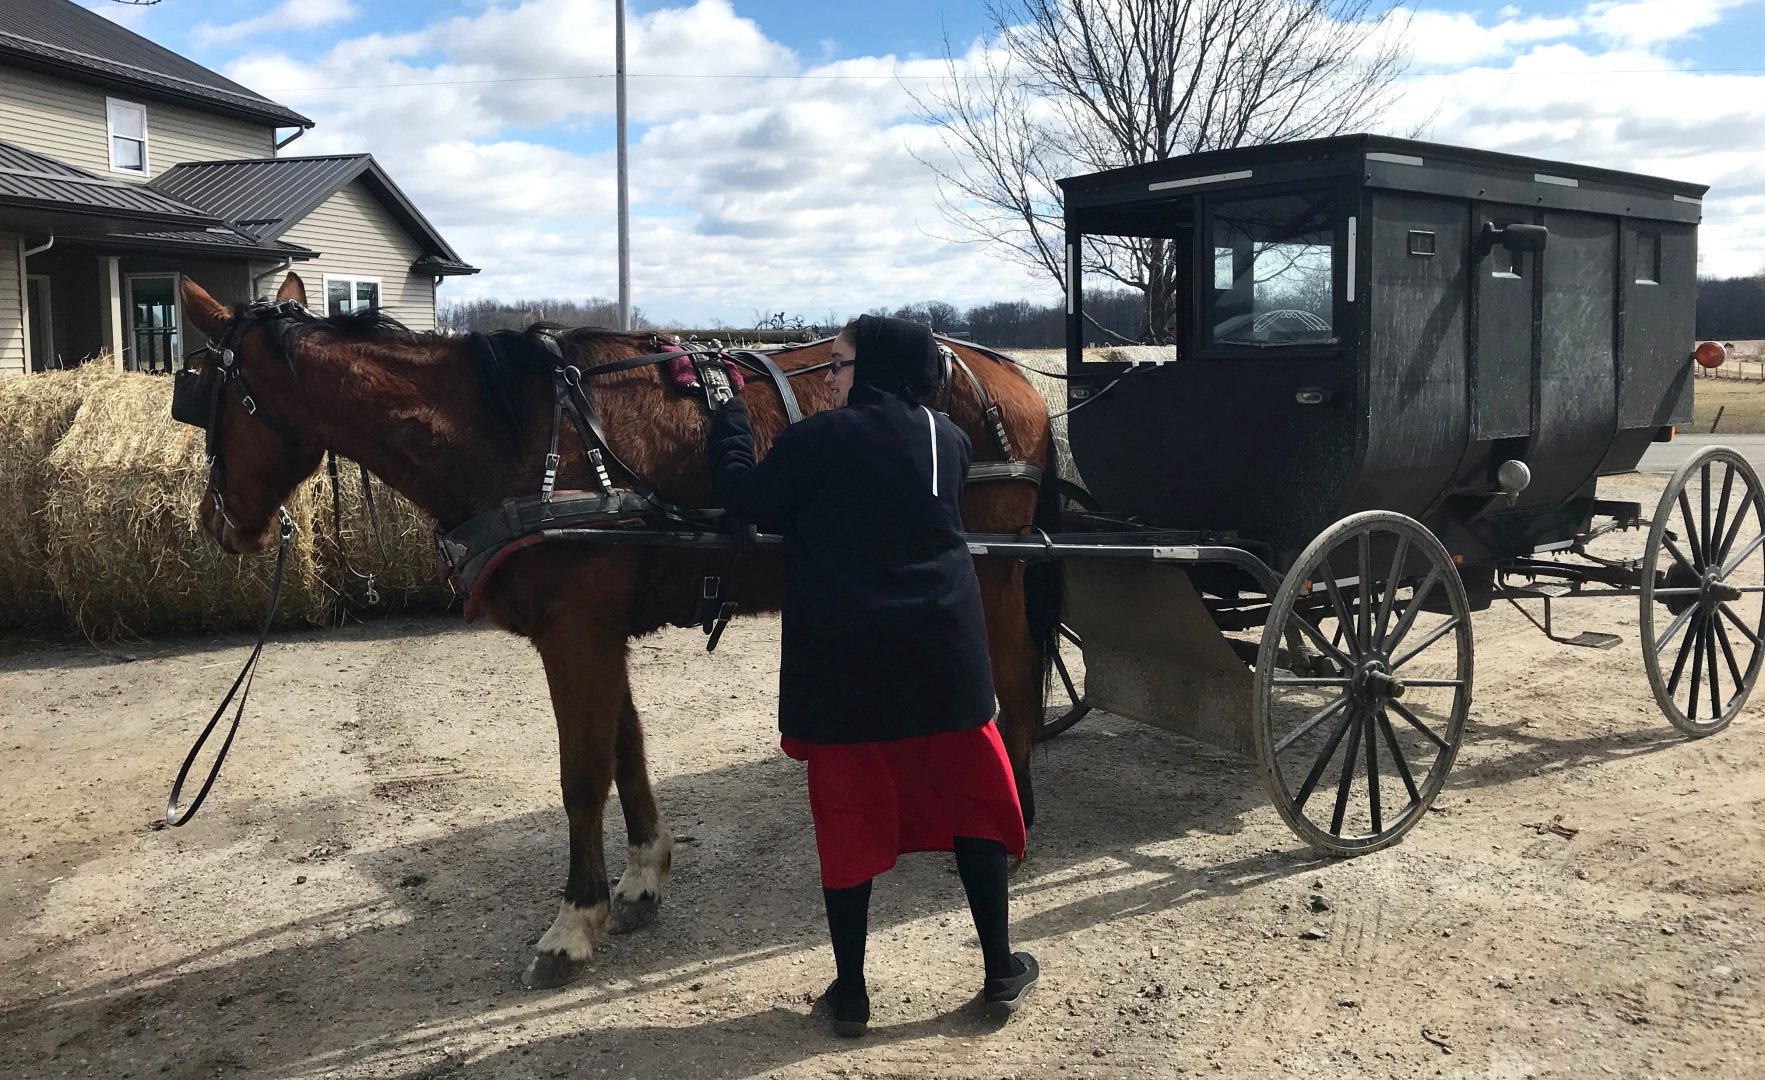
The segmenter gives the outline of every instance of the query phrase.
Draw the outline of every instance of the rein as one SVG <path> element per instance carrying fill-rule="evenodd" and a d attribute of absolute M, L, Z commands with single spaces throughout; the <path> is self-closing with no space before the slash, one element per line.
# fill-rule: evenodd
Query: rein
<path fill-rule="evenodd" d="M 250 692 L 257 665 L 273 625 L 284 583 L 287 555 L 294 530 L 293 520 L 284 509 L 281 513 L 280 541 L 267 610 L 256 642 L 244 665 L 191 748 L 174 781 L 168 800 L 165 815 L 166 824 L 173 827 L 182 826 L 194 817 L 215 783 L 237 733 Z M 237 694 L 237 703 L 227 733 L 199 790 L 187 805 L 179 806 L 182 792 L 196 760 Z"/>

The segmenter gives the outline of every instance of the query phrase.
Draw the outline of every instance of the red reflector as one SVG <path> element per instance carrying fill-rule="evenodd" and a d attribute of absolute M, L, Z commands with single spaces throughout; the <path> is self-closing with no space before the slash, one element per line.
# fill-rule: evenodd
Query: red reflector
<path fill-rule="evenodd" d="M 1720 366 L 1726 359 L 1726 351 L 1722 345 L 1713 341 L 1706 341 L 1699 344 L 1694 353 L 1694 359 L 1702 366 L 1708 369 Z"/>

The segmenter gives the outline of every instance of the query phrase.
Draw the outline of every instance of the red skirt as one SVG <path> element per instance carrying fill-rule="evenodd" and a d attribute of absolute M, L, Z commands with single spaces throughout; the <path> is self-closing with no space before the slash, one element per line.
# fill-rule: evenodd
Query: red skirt
<path fill-rule="evenodd" d="M 789 757 L 807 762 L 809 791 L 823 886 L 836 889 L 858 885 L 892 868 L 902 852 L 951 851 L 956 835 L 999 840 L 1014 857 L 1023 857 L 1026 836 L 1012 769 L 994 721 L 977 728 L 893 741 L 827 745 L 783 736 L 780 746 Z"/>

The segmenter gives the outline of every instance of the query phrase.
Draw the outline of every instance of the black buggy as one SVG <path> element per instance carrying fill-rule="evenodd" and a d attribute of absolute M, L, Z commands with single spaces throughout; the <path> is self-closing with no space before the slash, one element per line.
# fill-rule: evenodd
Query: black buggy
<path fill-rule="evenodd" d="M 1082 485 L 1071 490 L 1067 530 L 1050 543 L 1067 557 L 1065 706 L 1051 711 L 1043 734 L 1056 734 L 1096 707 L 1254 755 L 1274 804 L 1303 839 L 1331 854 L 1369 851 L 1398 841 L 1437 795 L 1457 752 L 1472 696 L 1472 614 L 1499 599 L 1541 607 L 1540 630 L 1569 645 L 1611 647 L 1612 634 L 1557 635 L 1552 600 L 1585 596 L 1639 596 L 1643 661 L 1662 712 L 1689 736 L 1718 732 L 1742 709 L 1763 660 L 1761 481 L 1743 457 L 1721 446 L 1701 450 L 1672 477 L 1657 507 L 1600 499 L 1597 479 L 1634 470 L 1647 449 L 1692 419 L 1693 362 L 1720 363 L 1716 346 L 1693 349 L 1697 228 L 1705 186 L 1364 134 L 1204 154 L 1063 180 L 1068 248 L 1068 437 Z M 1085 251 L 1099 240 L 1147 244 L 1171 288 L 1167 347 L 1088 361 L 1082 347 L 1104 336 L 1083 312 Z M 1609 534 L 1647 528 L 1641 557 L 1624 558 Z"/>

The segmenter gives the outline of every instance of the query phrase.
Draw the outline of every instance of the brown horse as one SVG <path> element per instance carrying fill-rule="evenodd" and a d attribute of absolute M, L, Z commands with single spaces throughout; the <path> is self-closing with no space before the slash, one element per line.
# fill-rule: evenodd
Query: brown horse
<path fill-rule="evenodd" d="M 240 372 L 222 397 L 218 470 L 199 511 L 220 546 L 234 554 L 260 551 L 273 535 L 279 506 L 330 450 L 360 462 L 447 529 L 509 498 L 536 493 L 550 432 L 552 385 L 548 364 L 491 375 L 463 338 L 411 332 L 373 311 L 323 319 L 247 320 L 186 279 L 182 293 L 189 322 L 217 342 L 234 329 Z M 532 640 L 543 662 L 558 727 L 563 802 L 570 830 L 569 870 L 561 909 L 523 977 L 530 986 L 559 986 L 581 972 L 600 934 L 632 930 L 654 918 L 669 871 L 673 839 L 656 808 L 627 670 L 628 642 L 686 617 L 718 554 L 691 550 L 542 542 L 509 556 L 484 587 L 479 608 L 497 625 Z M 587 387 L 610 444 L 625 463 L 678 506 L 710 506 L 710 476 L 704 450 L 708 418 L 703 402 L 666 385 L 659 367 L 649 365 L 590 380 Z M 1027 816 L 1034 816 L 1028 764 L 1031 735 L 1041 720 L 1044 660 L 1053 639 L 1051 618 L 1026 615 L 1026 566 L 1021 562 L 979 560 L 1002 734 L 1012 756 Z M 999 406 L 1018 455 L 1037 464 L 1052 460 L 1047 405 L 1017 369 L 982 352 L 957 348 Z M 964 501 L 965 524 L 978 532 L 1019 532 L 1031 526 L 1039 507 L 1037 486 L 1020 480 L 970 486 Z M 582 368 L 655 351 L 650 336 L 583 328 L 558 335 L 570 363 Z M 736 596 L 745 612 L 776 610 L 783 585 L 778 556 L 755 554 L 739 573 Z M 626 870 L 610 889 L 603 854 L 603 814 L 611 784 L 617 784 L 630 846 Z M 951 414 L 973 439 L 976 461 L 1000 458 L 972 390 L 958 378 Z M 787 422 L 778 393 L 762 378 L 744 390 L 761 450 Z M 559 488 L 590 488 L 593 476 L 573 436 L 567 435 Z M 806 414 L 831 406 L 831 392 L 820 377 L 792 381 Z M 821 363 L 830 350 L 824 345 L 778 355 L 786 371 Z M 304 286 L 290 273 L 276 299 L 305 303 Z M 516 437 L 507 417 L 524 418 Z"/>

